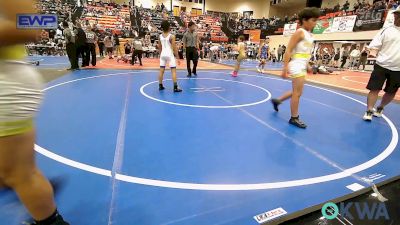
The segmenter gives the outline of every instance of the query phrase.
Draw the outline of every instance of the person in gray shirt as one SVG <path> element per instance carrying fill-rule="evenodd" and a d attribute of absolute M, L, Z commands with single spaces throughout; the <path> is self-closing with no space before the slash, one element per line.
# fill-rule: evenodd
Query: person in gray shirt
<path fill-rule="evenodd" d="M 64 33 L 66 44 L 66 49 L 67 53 L 71 66 L 72 67 L 67 70 L 74 70 L 79 69 L 77 54 L 77 51 L 75 43 L 75 34 L 73 33 L 74 31 L 70 29 L 68 24 L 65 20 L 63 23 Z"/>
<path fill-rule="evenodd" d="M 283 50 L 284 50 L 282 46 L 280 44 L 277 51 L 278 57 L 278 62 L 282 61 L 283 54 Z"/>
<path fill-rule="evenodd" d="M 184 47 L 186 50 L 187 69 L 188 73 L 187 77 L 191 77 L 193 71 L 193 75 L 197 76 L 197 70 L 196 72 L 198 62 L 199 54 L 198 55 L 199 45 L 199 39 L 198 35 L 195 31 L 196 27 L 197 27 L 195 23 L 191 21 L 188 25 L 188 30 L 184 35 L 182 40 Z M 190 63 L 191 59 L 193 62 L 193 70 L 191 70 Z"/>
<path fill-rule="evenodd" d="M 132 59 L 131 64 L 134 65 L 136 56 L 137 56 L 141 67 L 142 65 L 143 67 L 142 61 L 143 47 L 143 43 L 137 36 L 133 41 L 133 47 L 134 51 L 132 55 Z"/>

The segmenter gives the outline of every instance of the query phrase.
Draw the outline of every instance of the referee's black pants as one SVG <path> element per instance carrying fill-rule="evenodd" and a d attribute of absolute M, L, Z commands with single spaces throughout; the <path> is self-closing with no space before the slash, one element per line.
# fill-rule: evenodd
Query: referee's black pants
<path fill-rule="evenodd" d="M 137 56 L 141 67 L 143 65 L 142 62 L 142 58 L 143 50 L 134 50 L 133 54 L 132 55 L 132 59 L 131 64 L 134 65 L 135 63 L 135 59 Z"/>
<path fill-rule="evenodd" d="M 77 45 L 76 58 L 77 61 L 79 61 L 79 57 L 83 58 L 82 59 L 82 67 L 88 66 L 84 64 L 86 52 L 87 45 L 85 44 L 82 45 Z"/>
<path fill-rule="evenodd" d="M 348 57 L 347 56 L 343 56 L 342 59 L 342 63 L 340 67 L 340 68 L 344 68 L 345 63 L 346 64 Z"/>
<path fill-rule="evenodd" d="M 90 58 L 91 56 L 91 64 L 94 66 L 96 66 L 96 47 L 94 43 L 87 43 L 86 52 L 83 63 L 85 66 L 89 66 Z"/>
<path fill-rule="evenodd" d="M 186 55 L 187 65 L 188 75 L 197 74 L 197 68 L 198 60 L 199 56 L 196 47 L 186 47 Z M 192 70 L 190 65 L 190 61 L 193 61 L 193 70 Z"/>
<path fill-rule="evenodd" d="M 71 69 L 79 69 L 78 62 L 76 54 L 77 56 L 77 51 L 76 47 L 74 43 L 69 43 L 66 45 L 66 49 L 69 60 L 71 65 Z"/>

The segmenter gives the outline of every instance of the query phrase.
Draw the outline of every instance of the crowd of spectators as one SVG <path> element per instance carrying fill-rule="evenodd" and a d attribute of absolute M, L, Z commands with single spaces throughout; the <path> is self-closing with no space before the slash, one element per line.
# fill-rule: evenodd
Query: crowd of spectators
<path fill-rule="evenodd" d="M 287 23 L 296 22 L 297 18 L 296 14 L 281 18 L 274 16 L 270 18 L 254 19 L 253 15 L 248 13 L 225 13 L 215 12 L 204 15 L 194 15 L 182 11 L 178 17 L 169 12 L 163 4 L 158 4 L 150 9 L 136 6 L 131 7 L 127 4 L 117 4 L 112 2 L 100 1 L 90 1 L 92 2 L 82 4 L 83 8 L 82 16 L 76 22 L 80 24 L 84 27 L 92 27 L 100 41 L 99 47 L 103 46 L 104 39 L 107 37 L 114 37 L 115 32 L 121 37 L 138 37 L 142 38 L 144 48 L 154 50 L 157 45 L 158 36 L 160 32 L 160 25 L 163 20 L 169 20 L 172 25 L 172 33 L 176 35 L 178 42 L 185 32 L 187 24 L 192 20 L 197 26 L 197 30 L 202 42 L 202 47 L 201 51 L 203 57 L 210 57 L 212 52 L 211 48 L 217 49 L 215 42 L 228 42 L 228 35 L 235 35 L 242 34 L 244 30 L 258 29 L 263 30 L 282 27 Z M 369 10 L 384 10 L 397 8 L 400 4 L 400 0 L 357 0 L 351 8 L 349 1 L 347 1 L 342 5 L 338 4 L 331 8 L 325 8 L 321 9 L 322 13 L 333 13 L 342 12 L 345 14 L 357 14 L 365 12 Z M 39 0 L 37 6 L 40 13 L 55 13 L 58 15 L 60 22 L 68 21 L 72 28 L 72 15 L 77 11 L 77 6 L 65 0 Z M 39 54 L 47 54 L 52 55 L 57 54 L 62 55 L 65 48 L 65 40 L 63 34 L 63 27 L 59 26 L 58 30 L 43 30 L 41 34 L 39 44 L 43 46 L 51 46 L 40 49 Z M 220 59 L 227 58 L 230 47 L 230 45 L 222 44 L 217 47 L 223 50 L 217 51 Z M 232 33 L 224 33 L 223 28 L 224 24 L 228 24 L 225 28 Z"/>
<path fill-rule="evenodd" d="M 133 7 L 132 11 L 133 11 L 132 15 L 137 15 L 136 20 L 138 21 L 137 25 L 139 28 L 138 33 L 141 34 L 150 35 L 152 41 L 156 40 L 161 28 L 161 22 L 164 20 L 169 20 L 171 24 L 171 32 L 175 34 L 179 33 L 180 28 L 181 28 L 175 18 L 172 14 L 172 12 L 168 12 L 164 5 L 157 5 L 151 9 L 147 9 L 142 7 L 143 6 L 137 7 L 138 6 Z"/>
<path fill-rule="evenodd" d="M 185 26 L 181 27 L 180 32 L 181 33 L 185 32 L 185 28 L 187 24 L 191 21 L 192 21 L 196 24 L 197 28 L 197 32 L 202 39 L 202 40 L 209 41 L 213 41 L 224 42 L 228 41 L 228 37 L 227 36 L 222 30 L 222 22 L 220 17 L 209 15 L 191 16 L 185 15 L 182 20 L 184 22 Z M 182 19 L 182 14 L 181 17 Z"/>
<path fill-rule="evenodd" d="M 36 3 L 36 8 L 38 11 L 38 13 L 45 14 L 57 14 L 58 18 L 60 24 L 57 29 L 42 30 L 39 37 L 37 42 L 33 43 L 28 43 L 27 48 L 28 53 L 33 54 L 33 53 L 41 55 L 65 55 L 65 40 L 63 35 L 61 23 L 65 21 L 72 21 L 72 15 L 76 10 L 76 5 L 69 1 L 65 0 L 38 0 Z"/>
<path fill-rule="evenodd" d="M 350 2 L 347 0 L 343 5 L 337 4 L 332 8 L 322 8 L 321 10 L 324 14 L 341 12 L 344 14 L 352 13 L 353 14 L 361 14 L 371 10 L 386 10 L 395 9 L 400 5 L 400 1 L 398 0 L 358 0 L 351 6 Z"/>
<path fill-rule="evenodd" d="M 73 13 L 76 9 L 75 10 L 75 5 L 66 0 L 38 0 L 36 4 L 36 7 L 39 13 L 46 14 L 57 14 L 59 19 L 59 20 L 63 21 L 70 20 Z"/>
<path fill-rule="evenodd" d="M 59 19 L 59 25 L 57 29 L 42 30 L 39 39 L 34 43 L 27 43 L 27 49 L 30 54 L 49 55 L 65 55 L 66 46 L 66 42 L 64 31 L 63 22 L 67 22 L 69 28 L 73 30 L 76 29 L 76 24 L 80 24 L 84 29 L 82 30 L 93 30 L 98 38 L 100 50 L 105 51 L 106 49 L 103 42 L 106 37 L 114 38 L 116 33 L 121 37 L 133 37 L 129 10 L 129 6 L 125 4 L 117 4 L 112 2 L 94 1 L 82 4 L 83 11 L 81 17 L 76 19 L 74 22 L 72 18 L 78 7 L 79 6 L 75 5 L 76 1 L 60 0 L 39 0 L 36 6 L 39 13 L 48 14 L 57 14 Z"/>
<path fill-rule="evenodd" d="M 282 19 L 275 16 L 271 18 L 256 19 L 241 17 L 230 17 L 229 20 L 229 26 L 230 30 L 234 32 L 235 34 L 239 33 L 244 30 L 255 29 L 260 29 L 265 30 L 269 27 L 272 26 L 276 27 L 275 26 L 279 25 L 283 21 Z"/>
<path fill-rule="evenodd" d="M 116 33 L 123 37 L 130 37 L 133 35 L 132 31 L 130 10 L 128 5 L 124 4 L 109 3 L 99 2 L 93 2 L 85 6 L 81 19 L 85 21 L 85 25 L 95 26 L 99 31 L 107 33 Z"/>

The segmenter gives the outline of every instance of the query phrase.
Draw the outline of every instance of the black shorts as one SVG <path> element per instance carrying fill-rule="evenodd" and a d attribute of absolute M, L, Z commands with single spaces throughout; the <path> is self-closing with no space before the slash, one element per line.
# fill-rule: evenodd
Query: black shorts
<path fill-rule="evenodd" d="M 198 61 L 199 57 L 197 50 L 195 47 L 187 47 L 186 50 L 186 56 L 187 60 Z"/>
<path fill-rule="evenodd" d="M 387 93 L 396 93 L 398 90 L 400 86 L 400 71 L 392 71 L 375 64 L 374 69 L 371 75 L 369 82 L 367 86 L 367 89 L 374 91 L 378 90 L 382 90 L 384 84 L 386 81 L 386 85 L 384 91 Z"/>

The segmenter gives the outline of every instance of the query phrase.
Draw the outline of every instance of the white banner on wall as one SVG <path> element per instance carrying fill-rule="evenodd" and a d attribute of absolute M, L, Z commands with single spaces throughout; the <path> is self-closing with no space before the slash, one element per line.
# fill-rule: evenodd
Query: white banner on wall
<path fill-rule="evenodd" d="M 294 34 L 296 32 L 297 28 L 297 23 L 293 23 L 291 24 L 285 24 L 284 26 L 284 30 L 283 35 L 286 36 L 290 36 Z"/>
<path fill-rule="evenodd" d="M 355 15 L 351 16 L 337 17 L 333 20 L 331 32 L 353 32 L 353 30 L 357 17 L 358 16 Z"/>

